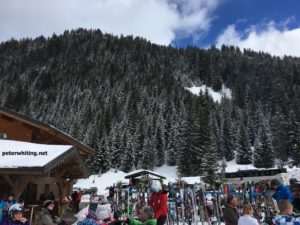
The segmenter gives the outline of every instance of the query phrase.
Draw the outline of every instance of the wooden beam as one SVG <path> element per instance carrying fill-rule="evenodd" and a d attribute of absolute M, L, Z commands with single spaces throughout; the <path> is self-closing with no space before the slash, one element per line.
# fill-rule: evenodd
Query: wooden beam
<path fill-rule="evenodd" d="M 37 177 L 33 175 L 31 176 L 23 176 L 24 179 L 20 180 L 21 181 L 16 181 L 14 182 L 9 175 L 1 175 L 7 183 L 10 186 L 12 190 L 15 194 L 16 199 L 19 199 L 20 196 L 28 184 L 33 181 L 33 180 Z"/>
<path fill-rule="evenodd" d="M 59 178 L 64 175 L 64 173 L 68 171 L 72 171 L 74 169 L 78 168 L 78 165 L 75 165 L 68 167 L 64 169 L 64 170 L 59 172 L 56 176 L 56 177 L 60 177 Z"/>
<path fill-rule="evenodd" d="M 14 183 L 9 176 L 10 175 L 1 175 L 7 183 L 11 188 L 14 188 L 15 184 L 14 186 Z"/>

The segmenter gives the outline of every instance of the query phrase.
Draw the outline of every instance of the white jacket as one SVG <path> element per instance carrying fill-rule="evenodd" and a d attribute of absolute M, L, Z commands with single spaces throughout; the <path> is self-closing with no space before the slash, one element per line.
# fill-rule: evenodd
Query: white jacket
<path fill-rule="evenodd" d="M 97 219 L 102 220 L 106 219 L 110 217 L 111 217 L 111 206 L 108 202 L 107 204 L 98 204 L 96 211 L 96 214 L 95 215 Z"/>

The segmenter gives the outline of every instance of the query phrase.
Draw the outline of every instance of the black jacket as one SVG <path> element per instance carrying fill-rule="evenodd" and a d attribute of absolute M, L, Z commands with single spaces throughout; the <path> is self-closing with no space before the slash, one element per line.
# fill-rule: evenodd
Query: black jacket
<path fill-rule="evenodd" d="M 238 225 L 239 214 L 236 209 L 228 205 L 227 205 L 224 210 L 223 215 L 224 220 L 226 225 Z"/>

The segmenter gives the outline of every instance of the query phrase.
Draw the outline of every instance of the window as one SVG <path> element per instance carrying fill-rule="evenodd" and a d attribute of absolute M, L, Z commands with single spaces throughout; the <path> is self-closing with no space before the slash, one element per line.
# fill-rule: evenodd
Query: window
<path fill-rule="evenodd" d="M 7 138 L 7 134 L 5 133 L 0 133 L 0 139 L 6 139 Z"/>

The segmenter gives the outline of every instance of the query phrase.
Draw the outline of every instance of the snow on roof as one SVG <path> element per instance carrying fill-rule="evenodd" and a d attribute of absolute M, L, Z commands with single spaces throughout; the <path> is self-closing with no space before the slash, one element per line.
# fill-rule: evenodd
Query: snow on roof
<path fill-rule="evenodd" d="M 225 97 L 231 99 L 232 94 L 230 89 L 225 87 L 225 85 L 222 85 L 222 89 L 218 92 L 216 92 L 210 87 L 205 86 L 207 85 L 202 85 L 198 87 L 196 86 L 188 87 L 184 87 L 188 90 L 193 94 L 197 95 L 201 94 L 200 93 L 201 90 L 204 94 L 206 90 L 207 90 L 210 96 L 213 98 L 214 102 L 221 102 L 222 97 Z"/>
<path fill-rule="evenodd" d="M 202 184 L 204 183 L 203 180 L 200 179 L 203 177 L 199 176 L 194 176 L 196 177 L 182 177 L 180 178 L 181 180 L 186 182 L 188 184 Z"/>
<path fill-rule="evenodd" d="M 43 167 L 48 163 L 64 153 L 68 150 L 74 146 L 68 145 L 53 145 L 39 144 L 24 142 L 8 140 L 0 140 L 0 168 L 7 168 L 30 167 Z"/>
<path fill-rule="evenodd" d="M 226 165 L 225 172 L 234 172 L 246 170 L 263 170 L 274 169 L 278 169 L 274 167 L 270 168 L 257 168 L 252 164 L 244 165 L 240 165 L 236 163 L 236 158 L 233 159 L 233 160 L 226 162 Z M 220 165 L 222 161 L 220 161 L 219 163 Z"/>

